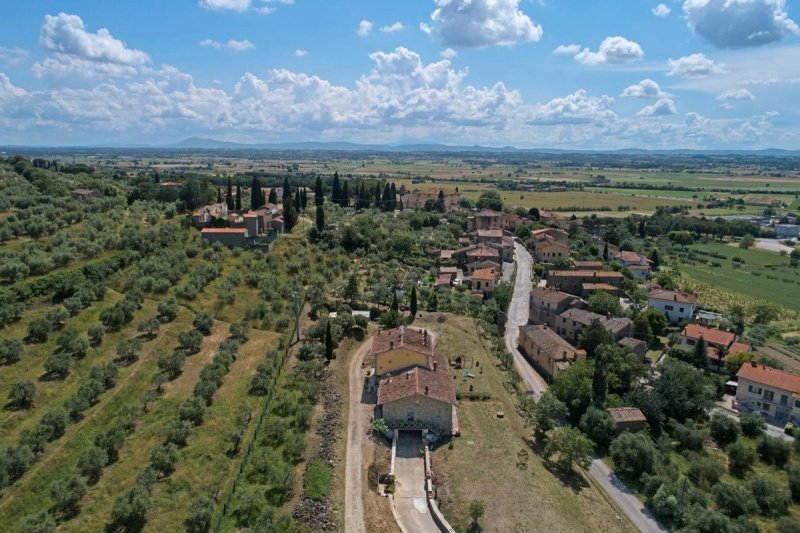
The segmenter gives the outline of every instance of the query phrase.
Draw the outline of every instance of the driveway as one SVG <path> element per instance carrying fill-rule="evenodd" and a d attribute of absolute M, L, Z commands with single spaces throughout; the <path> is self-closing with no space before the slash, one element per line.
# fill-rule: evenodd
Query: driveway
<path fill-rule="evenodd" d="M 365 480 L 363 450 L 368 438 L 368 424 L 373 405 L 367 402 L 364 397 L 365 371 L 362 367 L 362 363 L 371 346 L 371 338 L 363 343 L 353 355 L 349 369 L 349 387 L 348 430 L 347 439 L 345 493 L 345 531 L 360 533 L 366 533 L 363 499 L 363 488 Z"/>
<path fill-rule="evenodd" d="M 607 494 L 612 497 L 617 505 L 639 531 L 647 533 L 659 533 L 668 531 L 656 522 L 649 511 L 645 509 L 643 504 L 626 485 L 617 478 L 603 461 L 599 459 L 593 459 L 589 473 Z"/>
<path fill-rule="evenodd" d="M 440 533 L 440 530 L 433 520 L 428 508 L 425 487 L 425 472 L 424 459 L 420 453 L 422 445 L 421 432 L 415 431 L 401 431 L 397 445 L 395 465 L 396 489 L 394 500 L 402 528 L 409 533 Z"/>
<path fill-rule="evenodd" d="M 529 394 L 540 396 L 547 388 L 546 382 L 533 368 L 519 351 L 517 347 L 519 332 L 519 327 L 527 324 L 529 316 L 529 303 L 532 286 L 531 278 L 533 259 L 523 244 L 515 242 L 516 278 L 512 300 L 509 306 L 505 337 L 506 348 L 512 354 L 516 370 L 520 375 Z"/>

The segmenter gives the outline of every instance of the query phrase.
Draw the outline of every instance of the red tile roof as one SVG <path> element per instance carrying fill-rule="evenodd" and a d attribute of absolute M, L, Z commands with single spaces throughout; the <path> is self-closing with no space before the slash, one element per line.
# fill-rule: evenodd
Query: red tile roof
<path fill-rule="evenodd" d="M 452 279 L 452 275 L 450 274 L 441 274 L 437 279 L 436 283 L 435 284 L 436 287 L 445 286 L 450 286 Z"/>
<path fill-rule="evenodd" d="M 433 339 L 428 335 L 426 330 L 411 328 L 403 326 L 397 328 L 381 331 L 373 337 L 371 351 L 372 356 L 382 353 L 401 348 L 409 349 L 429 356 L 433 356 Z"/>
<path fill-rule="evenodd" d="M 681 303 L 685 303 L 693 305 L 698 301 L 696 295 L 661 289 L 653 289 L 648 295 L 648 299 L 653 299 L 667 301 L 672 301 Z"/>
<path fill-rule="evenodd" d="M 537 298 L 545 302 L 548 302 L 557 305 L 565 301 L 578 299 L 577 297 L 557 290 L 553 288 L 536 287 L 531 290 L 530 295 L 533 298 Z"/>
<path fill-rule="evenodd" d="M 695 324 L 688 324 L 684 329 L 681 336 L 697 340 L 702 336 L 707 343 L 712 344 L 725 346 L 726 348 L 733 343 L 735 339 L 735 335 L 732 333 L 713 328 L 709 328 Z"/>
<path fill-rule="evenodd" d="M 745 352 L 751 352 L 751 345 L 739 342 L 733 342 L 728 348 L 728 352 L 729 354 Z"/>
<path fill-rule="evenodd" d="M 736 376 L 742 378 L 779 389 L 790 391 L 800 395 L 800 376 L 794 374 L 751 362 L 743 364 Z"/>
<path fill-rule="evenodd" d="M 397 375 L 384 378 L 379 382 L 377 404 L 381 405 L 412 396 L 424 396 L 453 405 L 457 404 L 453 383 L 447 360 L 443 357 L 436 356 L 436 371 L 417 367 Z"/>
<path fill-rule="evenodd" d="M 475 270 L 472 276 L 473 281 L 474 280 L 489 281 L 493 281 L 495 278 L 495 273 L 496 275 L 495 269 L 489 268 L 485 268 L 483 269 L 479 269 Z"/>
<path fill-rule="evenodd" d="M 243 228 L 205 228 L 201 230 L 201 234 L 246 234 L 247 229 Z"/>
<path fill-rule="evenodd" d="M 548 273 L 548 277 L 583 277 L 590 278 L 594 277 L 599 278 L 622 278 L 623 274 L 619 272 L 609 271 L 585 270 L 555 270 Z"/>
<path fill-rule="evenodd" d="M 479 246 L 474 248 L 467 251 L 465 256 L 472 257 L 499 257 L 499 253 L 494 249 L 487 247 Z"/>
<path fill-rule="evenodd" d="M 503 235 L 503 231 L 500 229 L 482 229 L 477 231 L 478 237 L 501 238 Z"/>
<path fill-rule="evenodd" d="M 607 408 L 606 410 L 616 422 L 646 422 L 647 420 L 639 408 L 632 407 L 621 407 L 617 408 Z"/>

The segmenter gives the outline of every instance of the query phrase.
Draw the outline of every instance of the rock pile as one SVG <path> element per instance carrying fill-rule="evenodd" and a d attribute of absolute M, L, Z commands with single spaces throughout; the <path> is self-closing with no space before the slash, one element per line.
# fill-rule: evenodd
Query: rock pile
<path fill-rule="evenodd" d="M 321 400 L 323 407 L 323 412 L 316 424 L 316 433 L 321 439 L 321 444 L 319 449 L 310 461 L 317 459 L 324 462 L 333 468 L 336 463 L 334 447 L 339 436 L 342 423 L 341 416 L 341 397 L 331 384 L 334 372 L 330 371 L 323 377 L 324 382 L 321 392 Z M 293 512 L 293 517 L 309 528 L 317 531 L 338 529 L 335 519 L 329 494 L 319 502 L 304 496 Z"/>

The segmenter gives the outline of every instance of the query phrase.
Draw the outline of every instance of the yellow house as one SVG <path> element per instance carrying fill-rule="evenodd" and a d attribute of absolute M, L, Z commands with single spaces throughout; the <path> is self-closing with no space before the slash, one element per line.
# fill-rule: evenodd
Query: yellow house
<path fill-rule="evenodd" d="M 379 376 L 396 373 L 414 367 L 432 368 L 433 364 L 433 343 L 426 330 L 419 330 L 402 326 L 398 328 L 382 331 L 373 337 L 371 350 L 375 372 Z"/>

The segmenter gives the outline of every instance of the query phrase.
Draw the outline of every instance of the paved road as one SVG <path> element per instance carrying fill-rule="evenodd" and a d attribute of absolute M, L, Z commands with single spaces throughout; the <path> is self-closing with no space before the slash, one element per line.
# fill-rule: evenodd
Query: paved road
<path fill-rule="evenodd" d="M 531 276 L 533 259 L 528 251 L 522 244 L 515 241 L 516 280 L 512 300 L 509 306 L 505 337 L 506 348 L 512 354 L 515 366 L 523 381 L 529 393 L 538 397 L 548 388 L 545 381 L 524 358 L 517 348 L 517 343 L 519 332 L 519 327 L 527 324 L 529 316 L 529 310 L 530 292 L 532 288 Z"/>
<path fill-rule="evenodd" d="M 529 313 L 529 295 L 531 288 L 531 279 L 532 257 L 522 244 L 515 242 L 515 258 L 517 262 L 517 274 L 515 288 L 509 310 L 505 339 L 507 348 L 513 355 L 515 365 L 528 391 L 538 397 L 548 388 L 547 384 L 520 353 L 517 348 L 518 327 L 527 324 Z M 644 533 L 666 532 L 667 530 L 659 526 L 635 495 L 617 478 L 601 460 L 594 459 L 589 472 L 592 477 L 625 514 L 634 526 Z"/>
<path fill-rule="evenodd" d="M 416 533 L 440 533 L 440 529 L 436 525 L 428 509 L 425 487 L 425 471 L 424 460 L 419 451 L 422 446 L 420 432 L 402 431 L 398 440 L 395 465 L 396 489 L 394 499 L 401 525 L 405 531 Z"/>
<path fill-rule="evenodd" d="M 641 501 L 616 477 L 601 459 L 593 459 L 589 473 L 608 495 L 612 497 L 617 505 L 640 531 L 648 533 L 664 532 L 668 531 L 657 523 L 649 512 L 644 507 Z"/>
<path fill-rule="evenodd" d="M 353 354 L 349 370 L 349 405 L 346 462 L 345 497 L 345 531 L 360 533 L 366 533 L 363 501 L 364 467 L 363 449 L 368 437 L 367 428 L 372 406 L 368 403 L 362 403 L 362 398 L 364 387 L 365 372 L 362 368 L 362 362 L 371 345 L 370 338 Z"/>

